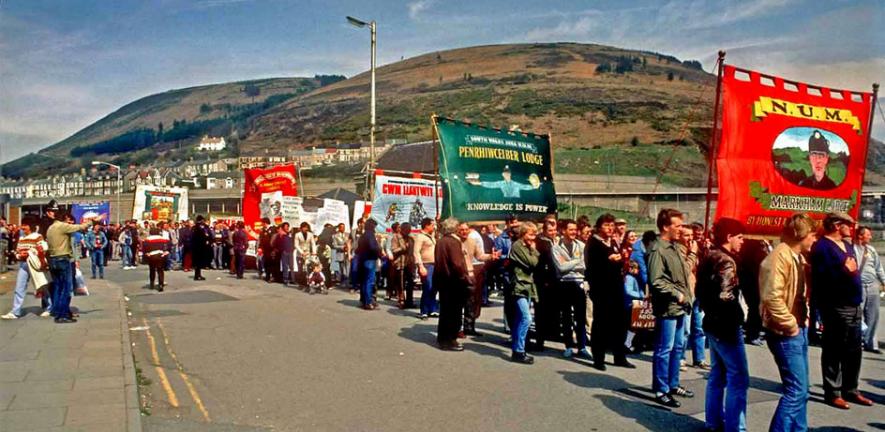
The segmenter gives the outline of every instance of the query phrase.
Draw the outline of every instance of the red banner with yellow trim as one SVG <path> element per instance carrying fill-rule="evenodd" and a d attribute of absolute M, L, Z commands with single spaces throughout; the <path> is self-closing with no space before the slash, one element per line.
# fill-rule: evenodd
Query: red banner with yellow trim
<path fill-rule="evenodd" d="M 284 214 L 292 198 L 297 196 L 297 178 L 296 169 L 293 164 L 286 164 L 264 169 L 258 168 L 244 170 L 244 188 L 242 200 L 242 211 L 245 224 L 250 227 L 254 227 L 255 222 L 265 217 L 273 224 L 278 224 L 283 222 L 285 218 Z"/>
<path fill-rule="evenodd" d="M 719 193 L 715 218 L 728 217 L 745 222 L 749 234 L 771 236 L 779 234 L 787 218 L 795 212 L 804 212 L 819 220 L 828 212 L 846 212 L 857 218 L 866 163 L 872 94 L 813 86 L 730 66 L 724 66 L 722 81 L 722 135 L 716 159 Z"/>

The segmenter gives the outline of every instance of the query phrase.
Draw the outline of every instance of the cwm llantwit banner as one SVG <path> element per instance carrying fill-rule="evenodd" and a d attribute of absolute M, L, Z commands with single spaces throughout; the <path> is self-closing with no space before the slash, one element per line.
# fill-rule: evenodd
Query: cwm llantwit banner
<path fill-rule="evenodd" d="M 86 218 L 92 219 L 99 216 L 101 217 L 100 221 L 103 225 L 109 223 L 110 203 L 106 201 L 102 202 L 92 203 L 73 203 L 71 210 L 72 216 L 77 224 L 83 223 Z"/>
<path fill-rule="evenodd" d="M 509 214 L 515 214 L 524 219 L 541 219 L 545 214 L 556 212 L 556 200 L 552 172 L 551 148 L 549 136 L 515 131 L 507 131 L 483 127 L 444 118 L 435 118 L 435 124 L 439 139 L 439 168 L 444 198 L 441 210 L 443 218 L 453 216 L 463 221 L 501 221 Z"/>
<path fill-rule="evenodd" d="M 719 195 L 716 210 L 716 219 L 727 216 L 745 223 L 749 234 L 770 236 L 779 235 L 788 217 L 795 212 L 805 212 L 815 219 L 822 219 L 827 212 L 847 212 L 857 219 L 866 161 L 872 94 L 830 89 L 791 81 L 725 65 L 722 80 L 722 134 L 717 159 Z"/>
<path fill-rule="evenodd" d="M 294 199 L 297 195 L 297 180 L 296 169 L 293 164 L 286 164 L 264 169 L 258 168 L 244 170 L 244 188 L 242 200 L 242 207 L 243 217 L 246 225 L 252 226 L 266 216 L 273 225 L 279 224 L 286 220 L 294 219 L 298 216 L 290 213 L 296 213 L 300 207 L 301 202 Z"/>
<path fill-rule="evenodd" d="M 396 222 L 401 223 L 408 222 L 414 232 L 420 231 L 420 221 L 428 217 L 432 219 L 436 218 L 438 204 L 434 201 L 438 194 L 434 194 L 435 181 L 419 178 L 391 177 L 378 174 L 375 178 L 375 192 L 370 215 L 378 224 L 377 232 L 390 232 L 391 225 Z"/>

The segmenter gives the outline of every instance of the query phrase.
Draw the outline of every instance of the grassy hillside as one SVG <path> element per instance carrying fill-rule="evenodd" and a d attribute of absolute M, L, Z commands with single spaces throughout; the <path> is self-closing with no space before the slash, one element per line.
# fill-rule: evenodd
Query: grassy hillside
<path fill-rule="evenodd" d="M 377 76 L 379 138 L 426 139 L 430 137 L 429 117 L 434 113 L 498 126 L 517 124 L 524 129 L 552 133 L 557 147 L 592 147 L 597 145 L 626 144 L 634 138 L 647 144 L 671 141 L 676 138 L 684 122 L 693 127 L 708 123 L 714 78 L 694 65 L 687 65 L 672 57 L 595 45 L 575 44 L 522 44 L 472 47 L 422 55 L 379 68 Z M 365 141 L 368 133 L 368 74 L 361 75 L 317 90 L 281 105 L 256 119 L 255 126 L 243 142 L 240 151 L 251 151 L 271 146 L 316 144 L 333 141 Z"/>
<path fill-rule="evenodd" d="M 601 174 L 662 175 L 665 182 L 685 186 L 703 185 L 706 174 L 705 155 L 711 121 L 715 77 L 701 69 L 699 63 L 662 54 L 587 44 L 558 43 L 477 46 L 430 53 L 380 67 L 377 72 L 377 105 L 378 139 L 426 140 L 431 138 L 430 117 L 433 113 L 499 127 L 519 126 L 523 130 L 551 134 L 556 156 L 556 172 Z M 283 150 L 339 142 L 369 142 L 369 73 L 364 73 L 339 82 L 329 77 L 271 79 L 188 88 L 146 97 L 123 107 L 52 147 L 4 165 L 4 174 L 33 176 L 85 167 L 98 152 L 107 160 L 124 164 L 193 156 L 186 149 L 192 145 L 198 130 L 228 137 L 232 154 L 262 154 L 266 149 Z M 885 185 L 885 148 L 879 142 L 870 150 L 868 183 Z"/>

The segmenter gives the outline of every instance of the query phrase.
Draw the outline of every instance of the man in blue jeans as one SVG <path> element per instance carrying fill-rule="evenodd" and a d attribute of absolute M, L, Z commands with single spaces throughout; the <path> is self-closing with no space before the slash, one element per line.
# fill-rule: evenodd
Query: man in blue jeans
<path fill-rule="evenodd" d="M 71 234 L 85 230 L 92 224 L 94 220 L 99 220 L 101 216 L 88 219 L 83 223 L 78 225 L 64 222 L 66 214 L 57 214 L 57 219 L 47 230 L 48 253 L 50 270 L 53 280 L 52 314 L 55 318 L 55 322 L 61 324 L 76 322 L 70 309 L 71 297 L 73 293 L 73 279 L 72 264 L 73 252 L 71 244 Z"/>
<path fill-rule="evenodd" d="M 435 224 L 432 218 L 424 218 L 421 222 L 421 232 L 412 235 L 414 242 L 414 258 L 418 275 L 419 275 L 422 286 L 422 294 L 420 302 L 420 313 L 419 318 L 426 320 L 430 316 L 438 316 L 439 309 L 438 304 L 436 299 L 437 293 L 433 286 L 433 277 L 435 258 L 436 237 L 434 236 Z"/>
<path fill-rule="evenodd" d="M 90 254 L 91 264 L 92 279 L 95 279 L 98 275 L 102 280 L 104 277 L 104 251 L 107 244 L 107 238 L 100 225 L 94 225 L 91 231 L 86 234 L 85 240 L 85 244 Z"/>
<path fill-rule="evenodd" d="M 777 365 L 783 384 L 783 393 L 770 424 L 770 431 L 807 431 L 808 372 L 808 293 L 802 253 L 808 253 L 815 240 L 816 222 L 806 215 L 800 213 L 793 215 L 787 222 L 780 237 L 782 241 L 761 264 L 759 279 L 761 299 L 760 309 L 763 325 L 768 332 L 767 343 Z"/>
<path fill-rule="evenodd" d="M 711 366 L 707 384 L 705 405 L 706 429 L 727 432 L 746 431 L 747 394 L 749 385 L 749 375 L 743 335 L 743 326 L 745 318 L 744 304 L 738 283 L 736 257 L 740 251 L 743 243 L 744 226 L 736 219 L 722 218 L 713 226 L 714 245 L 699 264 L 696 289 L 697 302 L 705 313 L 702 325 L 710 346 Z"/>
<path fill-rule="evenodd" d="M 653 311 L 656 318 L 655 328 L 656 338 L 653 360 L 653 387 L 656 401 L 662 405 L 675 408 L 682 406 L 673 396 L 691 398 L 695 394 L 679 385 L 680 362 L 684 347 L 684 332 L 685 314 L 690 312 L 693 299 L 688 283 L 689 270 L 679 243 L 682 237 L 683 214 L 676 209 L 662 209 L 657 216 L 657 224 L 660 234 L 658 239 L 650 245 L 648 253 L 648 266 L 649 282 Z"/>
<path fill-rule="evenodd" d="M 375 229 L 377 224 L 373 219 L 369 219 L 365 224 L 365 231 L 360 238 L 356 251 L 358 259 L 362 266 L 360 286 L 360 299 L 363 309 L 368 310 L 374 310 L 378 308 L 374 298 L 375 283 L 376 279 L 377 262 L 381 254 L 381 249 L 375 236 Z"/>

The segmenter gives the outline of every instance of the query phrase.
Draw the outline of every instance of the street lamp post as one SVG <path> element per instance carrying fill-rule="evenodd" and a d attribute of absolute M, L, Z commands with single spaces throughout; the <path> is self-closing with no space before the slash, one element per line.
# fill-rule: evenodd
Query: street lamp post
<path fill-rule="evenodd" d="M 117 170 L 117 201 L 116 205 L 117 219 L 117 224 L 120 225 L 121 223 L 121 191 L 122 187 L 121 174 L 121 170 L 120 166 L 106 162 L 100 161 L 92 161 L 92 166 L 106 165 Z"/>
<path fill-rule="evenodd" d="M 350 24 L 360 28 L 369 27 L 371 35 L 371 56 L 370 79 L 370 153 L 369 176 L 373 176 L 375 167 L 375 140 L 376 118 L 376 82 L 375 78 L 376 72 L 376 21 L 366 22 L 347 15 L 346 19 Z M 370 199 L 373 199 L 374 187 L 370 183 L 369 194 Z"/>

